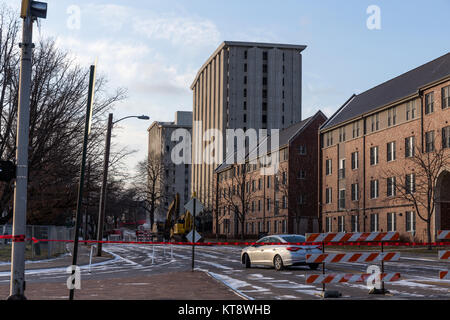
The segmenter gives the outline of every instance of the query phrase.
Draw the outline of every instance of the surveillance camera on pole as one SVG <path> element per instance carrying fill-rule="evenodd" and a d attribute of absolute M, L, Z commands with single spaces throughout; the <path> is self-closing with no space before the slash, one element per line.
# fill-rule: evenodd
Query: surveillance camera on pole
<path fill-rule="evenodd" d="M 23 20 L 22 43 L 20 43 L 21 52 L 20 73 L 20 78 L 17 129 L 16 152 L 16 184 L 14 194 L 13 242 L 12 246 L 11 262 L 10 300 L 22 300 L 26 299 L 24 294 L 25 288 L 25 247 L 27 200 L 28 170 L 29 125 L 30 119 L 30 98 L 31 84 L 32 62 L 32 50 L 34 46 L 32 42 L 33 22 L 38 18 L 46 18 L 47 14 L 47 4 L 42 2 L 25 0 L 22 0 L 21 13 L 21 17 Z"/>

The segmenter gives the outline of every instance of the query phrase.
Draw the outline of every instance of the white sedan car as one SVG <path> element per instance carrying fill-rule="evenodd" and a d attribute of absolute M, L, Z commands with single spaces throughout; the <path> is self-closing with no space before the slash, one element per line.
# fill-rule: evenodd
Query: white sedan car
<path fill-rule="evenodd" d="M 315 270 L 318 268 L 319 264 L 306 264 L 306 254 L 314 254 L 322 252 L 319 245 L 289 245 L 289 243 L 304 243 L 306 238 L 302 235 L 271 235 L 258 240 L 254 245 L 244 248 L 241 253 L 241 261 L 247 269 L 254 265 L 258 265 L 273 266 L 278 271 L 282 270 L 284 267 L 302 265 L 308 265 L 310 269 Z M 263 245 L 266 243 L 276 243 L 276 245 Z"/>

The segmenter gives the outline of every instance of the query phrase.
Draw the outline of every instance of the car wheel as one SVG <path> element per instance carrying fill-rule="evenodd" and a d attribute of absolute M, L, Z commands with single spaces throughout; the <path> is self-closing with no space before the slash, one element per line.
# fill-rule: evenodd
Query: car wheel
<path fill-rule="evenodd" d="M 311 270 L 317 270 L 319 266 L 319 264 L 310 264 L 308 265 Z"/>
<path fill-rule="evenodd" d="M 245 268 L 251 268 L 251 261 L 248 255 L 249 254 L 245 254 L 243 260 L 244 260 Z"/>
<path fill-rule="evenodd" d="M 274 258 L 274 267 L 276 271 L 280 271 L 284 269 L 283 261 L 282 260 L 281 256 L 277 255 Z"/>

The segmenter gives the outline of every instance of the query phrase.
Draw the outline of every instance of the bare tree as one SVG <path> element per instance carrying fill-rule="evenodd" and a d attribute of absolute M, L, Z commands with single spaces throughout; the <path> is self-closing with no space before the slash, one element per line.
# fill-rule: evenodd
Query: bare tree
<path fill-rule="evenodd" d="M 158 156 L 151 155 L 145 160 L 139 163 L 137 169 L 138 174 L 135 178 L 133 184 L 134 187 L 137 191 L 139 198 L 147 203 L 146 209 L 150 216 L 150 227 L 152 230 L 155 219 L 155 210 L 164 208 L 163 204 L 168 200 L 170 196 L 166 189 L 168 185 L 167 179 L 165 179 L 167 164 Z"/>
<path fill-rule="evenodd" d="M 234 212 L 241 226 L 241 238 L 245 239 L 245 222 L 250 211 L 251 204 L 258 197 L 251 190 L 251 177 L 249 174 L 249 164 L 235 165 L 231 179 L 227 179 L 223 185 L 224 191 L 220 196 L 222 205 Z"/>
<path fill-rule="evenodd" d="M 436 206 L 437 197 L 436 192 L 436 186 L 440 175 L 442 171 L 450 166 L 450 153 L 445 148 L 435 148 L 434 142 L 423 150 L 415 144 L 411 151 L 411 157 L 407 158 L 406 163 L 401 169 L 395 170 L 387 170 L 384 175 L 386 179 L 393 178 L 396 180 L 391 182 L 395 190 L 395 200 L 409 203 L 413 205 L 419 218 L 427 224 L 427 242 L 431 243 L 432 236 L 431 229 L 431 225 Z M 432 249 L 430 245 L 428 249 Z"/>
<path fill-rule="evenodd" d="M 63 224 L 75 208 L 78 179 L 89 81 L 88 68 L 83 68 L 74 63 L 67 53 L 57 48 L 54 41 L 44 39 L 37 43 L 33 53 L 33 68 L 31 90 L 30 113 L 29 182 L 28 220 L 34 223 L 42 223 Z M 0 159 L 14 161 L 16 150 L 16 136 L 19 78 L 19 64 L 18 35 L 19 23 L 11 9 L 1 8 L 0 14 Z M 100 176 L 105 128 L 105 116 L 115 103 L 125 98 L 125 90 L 119 89 L 111 94 L 106 91 L 107 80 L 103 77 L 99 77 L 96 83 L 92 130 L 89 138 L 88 155 L 92 162 L 93 177 Z M 0 223 L 6 223 L 12 216 L 13 183 L 7 184 L 1 183 L 0 188 L 0 210 L 7 215 L 0 219 Z"/>

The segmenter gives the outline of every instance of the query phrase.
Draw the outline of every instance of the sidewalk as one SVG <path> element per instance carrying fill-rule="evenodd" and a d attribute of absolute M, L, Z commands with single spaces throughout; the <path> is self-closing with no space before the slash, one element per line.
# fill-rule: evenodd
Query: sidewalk
<path fill-rule="evenodd" d="M 144 277 L 100 280 L 82 280 L 81 285 L 81 290 L 76 290 L 75 295 L 75 300 L 241 300 L 243 299 L 223 284 L 214 279 L 206 273 L 199 271 L 189 272 L 180 272 L 168 273 Z M 27 283 L 26 296 L 28 300 L 68 300 L 69 292 L 65 283 Z M 0 285 L 0 298 L 5 299 L 9 293 L 9 285 Z"/>

